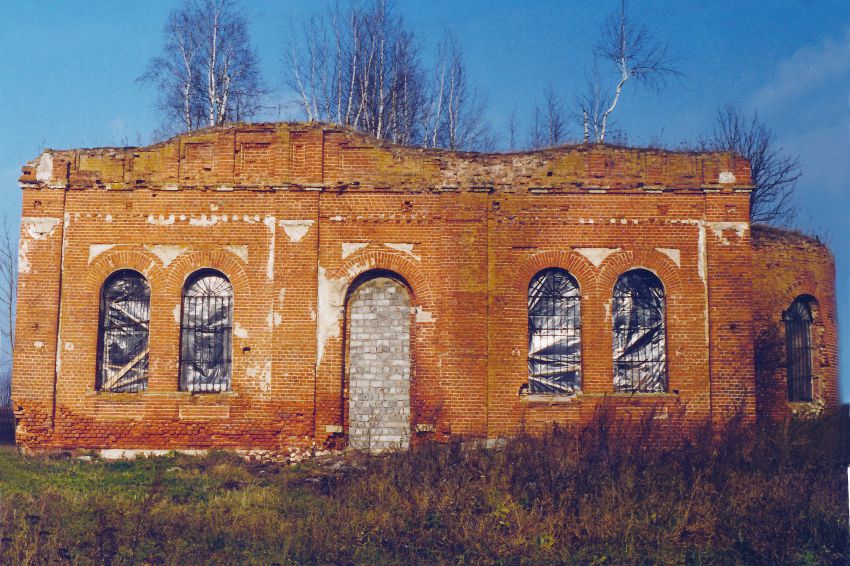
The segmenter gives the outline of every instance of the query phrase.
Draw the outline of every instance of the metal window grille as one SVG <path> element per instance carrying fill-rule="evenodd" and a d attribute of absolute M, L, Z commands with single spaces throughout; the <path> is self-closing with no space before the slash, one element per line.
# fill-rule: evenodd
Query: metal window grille
<path fill-rule="evenodd" d="M 620 276 L 614 288 L 613 299 L 613 338 L 614 386 L 616 391 L 627 392 L 664 392 L 667 388 L 665 309 L 665 297 L 662 283 L 654 274 L 645 270 L 632 270 Z"/>
<path fill-rule="evenodd" d="M 528 359 L 529 381 L 529 394 L 571 394 L 581 389 L 581 340 L 580 295 L 577 283 L 569 273 L 561 269 L 551 268 L 539 272 L 530 282 L 528 292 L 528 327 L 529 349 Z"/>
<path fill-rule="evenodd" d="M 203 271 L 190 278 L 184 288 L 181 323 L 180 389 L 193 392 L 217 392 L 230 390 L 232 367 L 232 306 L 233 292 L 231 283 L 222 274 L 212 271 Z"/>
<path fill-rule="evenodd" d="M 105 282 L 101 292 L 97 382 L 95 387 L 99 390 L 114 392 L 137 392 L 147 389 L 148 371 L 150 304 L 150 288 L 145 278 L 138 272 L 123 270 L 114 274 Z"/>
<path fill-rule="evenodd" d="M 812 401 L 812 356 L 811 329 L 813 318 L 810 306 L 804 298 L 798 298 L 793 302 L 788 310 L 783 313 L 786 331 L 788 398 L 790 402 Z"/>

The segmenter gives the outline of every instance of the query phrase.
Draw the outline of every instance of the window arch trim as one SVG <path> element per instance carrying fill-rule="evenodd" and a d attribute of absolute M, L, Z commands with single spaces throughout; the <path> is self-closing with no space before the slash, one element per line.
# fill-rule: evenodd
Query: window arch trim
<path fill-rule="evenodd" d="M 569 395 L 579 392 L 582 386 L 581 295 L 577 280 L 565 268 L 551 267 L 539 271 L 529 280 L 527 309 L 528 329 L 528 394 Z"/>
<path fill-rule="evenodd" d="M 179 389 L 196 393 L 215 393 L 231 390 L 232 371 L 233 300 L 234 296 L 232 284 L 227 276 L 218 270 L 205 268 L 191 273 L 185 281 L 182 292 L 180 332 L 180 356 Z"/>
<path fill-rule="evenodd" d="M 635 268 L 623 273 L 617 278 L 612 295 L 612 350 L 615 391 L 633 393 L 655 393 L 668 391 L 666 307 L 666 295 L 663 282 L 655 273 L 643 268 Z"/>
<path fill-rule="evenodd" d="M 110 274 L 102 283 L 100 295 L 96 379 L 95 390 L 117 393 L 132 393 L 146 390 L 148 383 L 149 340 L 150 326 L 150 284 L 144 275 L 133 269 L 121 269 Z"/>
<path fill-rule="evenodd" d="M 788 309 L 782 313 L 782 318 L 785 323 L 786 343 L 786 370 L 788 397 L 788 402 L 809 402 L 813 400 L 813 357 L 812 328 L 814 321 L 814 315 L 811 308 L 815 300 L 811 297 L 803 295 L 794 299 Z"/>

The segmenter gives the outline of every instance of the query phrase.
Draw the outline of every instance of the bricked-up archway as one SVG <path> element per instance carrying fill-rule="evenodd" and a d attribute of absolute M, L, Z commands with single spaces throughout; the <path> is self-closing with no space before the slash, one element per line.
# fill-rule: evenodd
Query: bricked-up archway
<path fill-rule="evenodd" d="M 348 442 L 354 448 L 378 451 L 395 448 L 408 448 L 410 440 L 410 387 L 412 366 L 410 350 L 411 340 L 411 299 L 406 285 L 394 273 L 379 271 L 368 273 L 353 283 L 347 302 L 346 342 L 345 346 L 348 400 Z"/>

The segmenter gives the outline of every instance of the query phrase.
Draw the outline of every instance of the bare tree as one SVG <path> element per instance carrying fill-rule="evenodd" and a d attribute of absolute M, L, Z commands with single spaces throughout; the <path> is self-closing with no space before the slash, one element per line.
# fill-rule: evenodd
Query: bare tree
<path fill-rule="evenodd" d="M 528 134 L 528 144 L 531 149 L 537 150 L 548 147 L 555 147 L 563 143 L 566 136 L 566 119 L 563 102 L 553 87 L 549 85 L 545 91 L 543 103 L 535 105 L 533 115 Z"/>
<path fill-rule="evenodd" d="M 0 229 L 0 280 L 0 338 L 3 342 L 0 346 L 0 366 L 10 365 L 14 346 L 14 328 L 17 286 L 17 264 L 18 252 L 15 239 L 12 235 L 14 227 L 9 223 L 8 218 L 4 215 Z"/>
<path fill-rule="evenodd" d="M 460 44 L 454 35 L 447 33 L 439 44 L 433 78 L 427 77 L 419 60 L 419 45 L 415 34 L 409 31 L 389 0 L 372 0 L 365 4 L 352 4 L 343 9 L 338 6 L 322 15 L 311 19 L 304 27 L 299 37 L 288 46 L 286 61 L 289 87 L 296 93 L 307 120 L 339 123 L 397 143 L 456 149 L 481 149 L 493 145 L 484 119 L 485 97 L 468 82 Z"/>
<path fill-rule="evenodd" d="M 507 130 L 508 140 L 508 147 L 509 151 L 513 151 L 517 150 L 518 146 L 519 124 L 516 107 L 515 106 L 508 117 Z"/>
<path fill-rule="evenodd" d="M 17 287 L 17 264 L 18 254 L 16 240 L 13 236 L 13 226 L 8 222 L 8 217 L 4 216 L 0 228 L 0 285 L 0 444 L 14 439 L 14 420 L 10 403 L 12 359 L 15 336 L 15 314 Z"/>
<path fill-rule="evenodd" d="M 326 121 L 354 127 L 380 138 L 406 144 L 413 143 L 418 137 L 424 98 L 424 78 L 418 59 L 418 47 L 415 36 L 405 28 L 403 19 L 394 12 L 392 4 L 385 0 L 376 0 L 366 5 L 351 4 L 345 11 L 338 6 L 320 17 L 314 17 L 303 28 L 301 37 L 290 43 L 287 56 L 289 86 L 297 93 L 306 118 L 311 121 Z"/>
<path fill-rule="evenodd" d="M 656 40 L 644 26 L 637 26 L 629 19 L 626 9 L 626 0 L 621 0 L 618 12 L 612 15 L 600 30 L 600 38 L 595 51 L 598 60 L 612 63 L 616 69 L 616 82 L 611 95 L 602 88 L 597 68 L 588 80 L 587 92 L 578 99 L 579 112 L 582 118 L 585 140 L 589 140 L 592 131 L 596 143 L 604 143 L 608 129 L 610 116 L 617 107 L 627 82 L 663 85 L 667 78 L 680 76 L 680 72 L 674 67 L 666 45 Z"/>
<path fill-rule="evenodd" d="M 163 114 L 167 130 L 192 130 L 200 127 L 215 126 L 248 118 L 259 110 L 261 99 L 265 92 L 262 86 L 256 55 L 251 47 L 246 21 L 233 0 L 184 0 L 183 4 L 169 15 L 165 28 L 165 44 L 161 55 L 152 59 L 140 81 L 154 83 L 159 91 L 158 105 Z"/>
<path fill-rule="evenodd" d="M 773 132 L 759 119 L 755 112 L 751 117 L 745 117 L 733 104 L 728 104 L 717 111 L 715 126 L 710 144 L 713 149 L 735 152 L 750 161 L 752 183 L 754 187 L 750 195 L 750 217 L 752 222 L 761 222 L 786 225 L 793 221 L 795 214 L 792 202 L 792 196 L 801 173 L 801 167 L 798 159 L 785 154 L 782 148 L 776 145 Z"/>
<path fill-rule="evenodd" d="M 529 128 L 528 141 L 528 147 L 532 150 L 539 150 L 546 147 L 546 134 L 543 114 L 539 105 L 535 105 L 532 120 Z"/>
<path fill-rule="evenodd" d="M 452 32 L 446 31 L 438 46 L 434 77 L 431 89 L 430 103 L 424 117 L 424 145 L 431 147 L 443 147 L 454 150 L 488 150 L 492 148 L 493 143 L 485 116 L 486 108 L 486 97 L 474 86 L 469 83 L 462 48 L 458 39 Z"/>

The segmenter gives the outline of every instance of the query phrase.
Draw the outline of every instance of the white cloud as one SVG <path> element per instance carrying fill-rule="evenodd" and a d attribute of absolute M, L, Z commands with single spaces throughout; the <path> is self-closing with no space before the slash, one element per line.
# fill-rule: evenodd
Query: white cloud
<path fill-rule="evenodd" d="M 848 28 L 840 39 L 827 38 L 818 45 L 801 48 L 791 56 L 780 63 L 774 78 L 760 89 L 752 99 L 752 106 L 759 109 L 776 110 L 785 105 L 796 101 L 801 97 L 813 91 L 821 89 L 829 83 L 837 80 L 846 82 L 850 68 L 850 28 Z M 850 94 L 847 101 L 850 103 Z"/>

